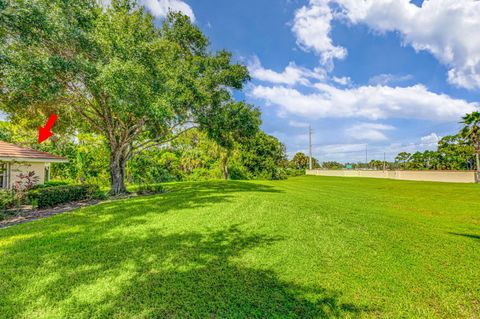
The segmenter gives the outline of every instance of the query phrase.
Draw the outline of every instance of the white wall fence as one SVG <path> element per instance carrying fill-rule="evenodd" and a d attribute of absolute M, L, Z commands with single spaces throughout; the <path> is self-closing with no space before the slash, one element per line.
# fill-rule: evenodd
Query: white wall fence
<path fill-rule="evenodd" d="M 473 171 L 380 171 L 358 170 L 306 170 L 307 175 L 327 176 L 348 177 L 356 177 L 381 178 L 402 180 L 421 181 L 445 182 L 464 183 L 480 183 L 480 174 Z"/>

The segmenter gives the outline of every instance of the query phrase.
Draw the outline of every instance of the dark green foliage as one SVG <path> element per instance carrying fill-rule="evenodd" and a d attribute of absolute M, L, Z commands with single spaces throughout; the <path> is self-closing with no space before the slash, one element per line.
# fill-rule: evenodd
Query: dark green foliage
<path fill-rule="evenodd" d="M 438 146 L 436 151 L 427 150 L 422 152 L 416 152 L 412 154 L 407 152 L 402 152 L 397 155 L 395 159 L 395 168 L 407 170 L 469 170 L 473 169 L 475 165 L 475 149 L 472 141 L 460 134 L 457 135 L 445 136 L 438 142 Z"/>
<path fill-rule="evenodd" d="M 343 167 L 345 166 L 341 163 L 334 161 L 326 161 L 328 162 L 323 162 L 322 165 L 323 168 L 328 169 L 337 170 L 345 168 Z"/>
<path fill-rule="evenodd" d="M 259 132 L 254 138 L 250 139 L 245 143 L 239 145 L 239 151 L 238 160 L 239 164 L 245 168 L 251 178 L 268 179 L 283 179 L 284 174 L 279 171 L 279 168 L 285 168 L 288 162 L 287 158 L 285 145 L 281 143 L 278 139 L 263 132 Z"/>
<path fill-rule="evenodd" d="M 14 192 L 7 190 L 0 189 L 0 213 L 14 206 L 15 202 L 15 196 Z"/>
<path fill-rule="evenodd" d="M 293 177 L 302 176 L 306 174 L 305 170 L 300 170 L 292 168 L 290 168 L 290 167 L 286 169 L 286 173 L 288 177 Z"/>
<path fill-rule="evenodd" d="M 124 180 L 127 162 L 142 150 L 163 145 L 193 124 L 208 132 L 209 136 L 228 146 L 232 138 L 237 138 L 258 127 L 258 111 L 241 103 L 232 102 L 232 90 L 240 90 L 249 78 L 247 67 L 233 62 L 231 54 L 224 51 L 212 53 L 208 50 L 208 40 L 197 26 L 181 13 L 171 13 L 158 25 L 151 14 L 142 7 L 142 1 L 116 0 L 106 7 L 94 0 L 80 1 L 44 0 L 30 1 L 13 0 L 5 2 L 0 21 L 0 35 L 6 35 L 0 42 L 0 88 L 3 93 L 0 97 L 0 106 L 14 121 L 28 119 L 31 127 L 39 125 L 46 115 L 55 112 L 62 118 L 63 131 L 74 128 L 103 136 L 109 153 L 107 167 L 110 174 L 111 191 L 115 194 L 126 192 Z M 89 157 L 82 161 L 89 164 L 86 168 L 94 174 L 102 174 Z"/>
<path fill-rule="evenodd" d="M 39 208 L 53 207 L 60 204 L 82 200 L 99 199 L 99 197 L 103 197 L 102 194 L 97 185 L 66 185 L 62 186 L 58 186 L 54 187 L 42 188 L 35 190 L 31 191 L 29 196 L 31 200 L 36 202 Z"/>
<path fill-rule="evenodd" d="M 139 195 L 151 195 L 164 193 L 166 191 L 163 185 L 159 184 L 142 184 L 138 186 L 137 193 Z"/>
<path fill-rule="evenodd" d="M 309 163 L 310 161 L 308 156 L 301 152 L 297 152 L 289 163 L 289 167 L 299 170 L 304 170 L 309 168 Z M 312 157 L 312 168 L 315 169 L 320 167 L 318 160 L 316 158 Z"/>
<path fill-rule="evenodd" d="M 54 180 L 46 182 L 43 184 L 38 184 L 33 187 L 34 191 L 36 189 L 48 188 L 51 187 L 64 186 L 69 185 L 69 183 L 65 181 L 57 181 Z"/>

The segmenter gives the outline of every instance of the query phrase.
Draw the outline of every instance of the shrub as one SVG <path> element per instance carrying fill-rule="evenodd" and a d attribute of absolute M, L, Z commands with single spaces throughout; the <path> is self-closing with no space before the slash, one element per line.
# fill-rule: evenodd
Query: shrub
<path fill-rule="evenodd" d="M 137 194 L 142 195 L 151 195 L 156 194 L 163 193 L 165 192 L 165 188 L 160 184 L 155 184 L 151 185 L 145 184 L 143 184 L 138 187 Z"/>
<path fill-rule="evenodd" d="M 2 212 L 14 206 L 16 201 L 15 197 L 15 193 L 11 191 L 7 190 L 0 190 L 0 212 Z"/>
<path fill-rule="evenodd" d="M 271 178 L 271 180 L 283 180 L 288 179 L 288 176 L 285 170 L 285 169 L 277 167 L 272 171 Z"/>
<path fill-rule="evenodd" d="M 286 172 L 289 177 L 304 176 L 305 174 L 305 170 L 301 169 L 288 168 L 287 167 Z"/>
<path fill-rule="evenodd" d="M 245 167 L 236 165 L 232 165 L 228 167 L 230 178 L 233 180 L 247 180 L 251 179 L 251 177 L 248 171 Z"/>
<path fill-rule="evenodd" d="M 30 192 L 29 197 L 31 202 L 36 202 L 39 208 L 52 207 L 64 203 L 82 200 L 97 199 L 104 199 L 104 193 L 100 191 L 98 185 L 62 185 L 64 186 L 59 186 L 36 189 Z"/>
<path fill-rule="evenodd" d="M 66 181 L 57 181 L 53 180 L 51 181 L 46 182 L 43 184 L 37 184 L 32 188 L 35 189 L 48 188 L 50 187 L 65 186 L 70 184 Z"/>

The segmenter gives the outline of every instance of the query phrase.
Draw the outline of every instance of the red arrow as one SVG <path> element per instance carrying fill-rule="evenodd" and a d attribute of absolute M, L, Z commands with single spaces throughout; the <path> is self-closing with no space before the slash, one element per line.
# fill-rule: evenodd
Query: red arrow
<path fill-rule="evenodd" d="M 53 132 L 52 134 L 51 130 L 58 118 L 58 116 L 56 114 L 52 114 L 49 118 L 47 122 L 44 127 L 39 126 L 39 131 L 38 142 L 39 144 L 43 142 L 53 135 Z"/>

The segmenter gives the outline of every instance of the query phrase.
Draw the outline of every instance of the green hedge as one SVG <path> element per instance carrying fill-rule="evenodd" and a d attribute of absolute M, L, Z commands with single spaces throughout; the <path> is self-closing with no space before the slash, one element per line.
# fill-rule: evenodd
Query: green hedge
<path fill-rule="evenodd" d="M 65 181 L 57 181 L 54 180 L 46 182 L 43 184 L 38 184 L 33 187 L 33 189 L 38 189 L 54 187 L 60 186 L 64 186 L 69 185 L 69 183 Z"/>
<path fill-rule="evenodd" d="M 77 201 L 82 200 L 97 199 L 104 196 L 97 185 L 65 185 L 63 186 L 58 186 L 54 187 L 42 188 L 35 190 L 31 191 L 30 196 L 29 195 L 31 201 L 37 203 L 38 208 L 43 208 L 52 207 L 64 203 Z"/>

